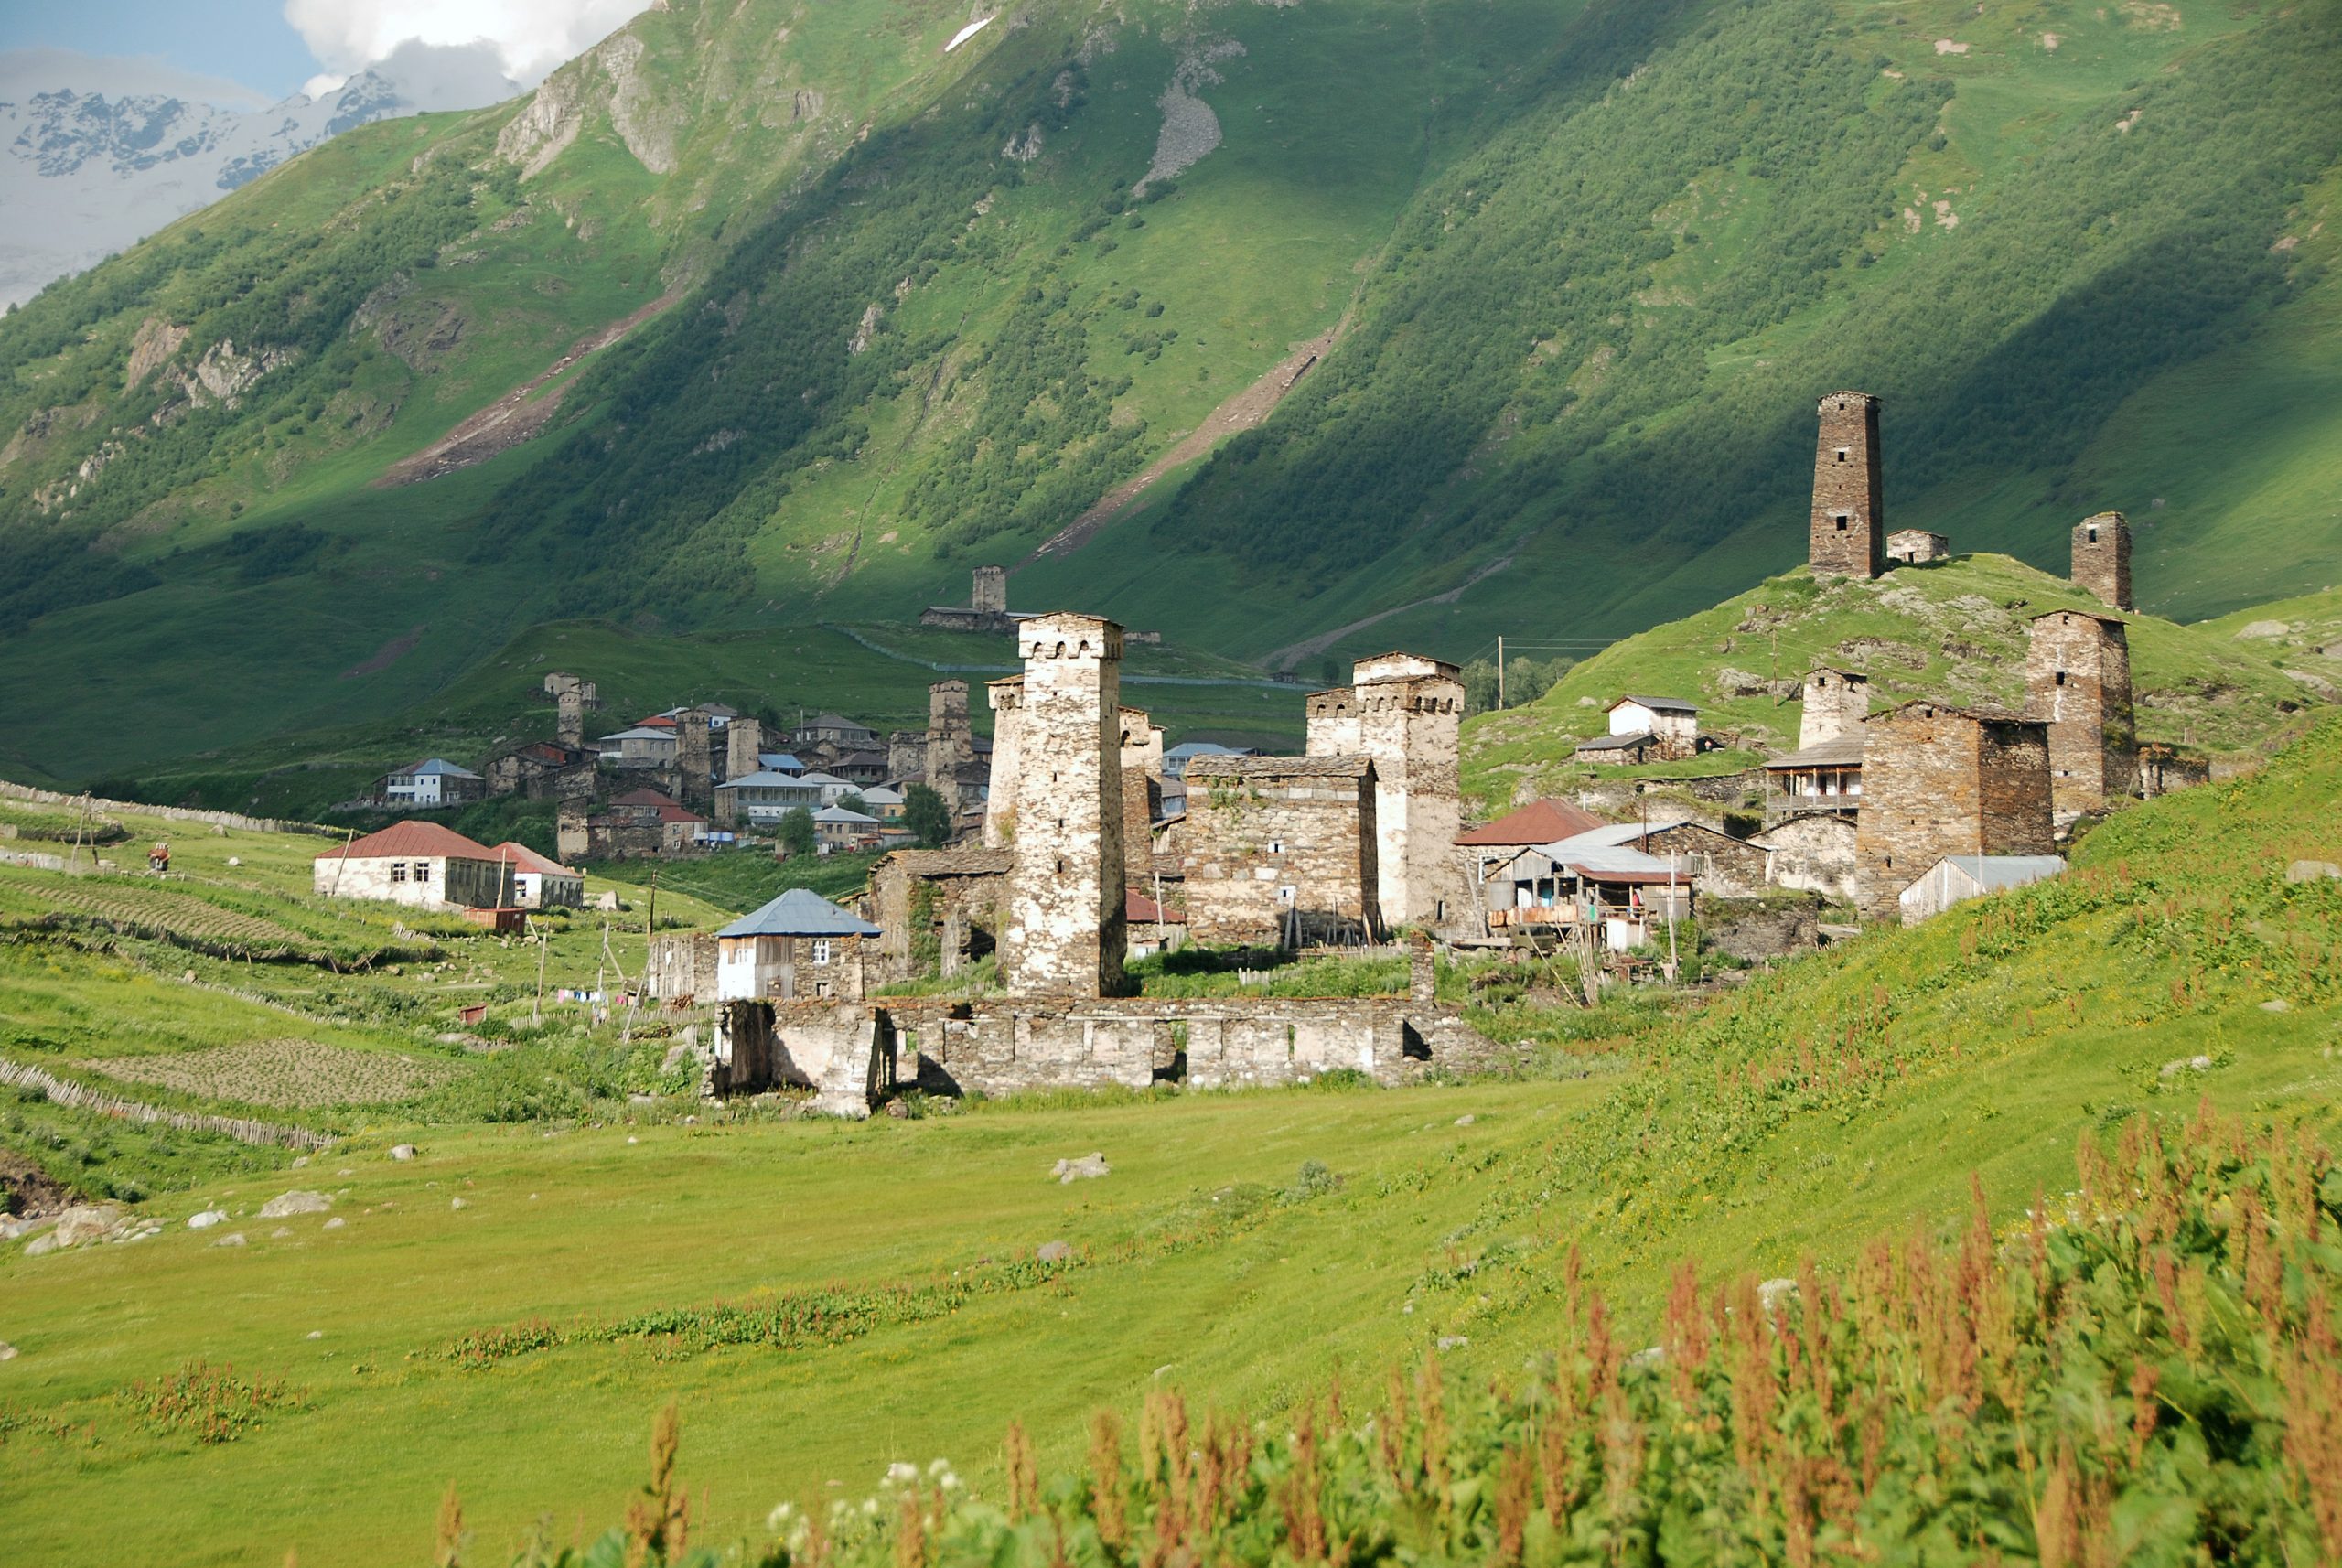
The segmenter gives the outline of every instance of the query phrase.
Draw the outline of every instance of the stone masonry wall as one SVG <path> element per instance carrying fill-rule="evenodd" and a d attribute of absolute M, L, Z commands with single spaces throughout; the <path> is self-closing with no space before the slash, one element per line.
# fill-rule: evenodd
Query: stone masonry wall
<path fill-rule="evenodd" d="M 698 811 L 707 812 L 712 806 L 710 783 L 713 767 L 710 717 L 704 711 L 693 707 L 675 716 L 678 738 L 677 764 L 681 802 Z"/>
<path fill-rule="evenodd" d="M 2075 585 L 2094 595 L 2111 609 L 2125 611 L 2136 608 L 2133 596 L 2131 559 L 2132 541 L 2126 517 L 2117 510 L 2093 515 L 2076 526 L 2072 534 L 2070 576 Z"/>
<path fill-rule="evenodd" d="M 1864 796 L 1857 831 L 1858 908 L 1866 921 L 1899 922 L 1899 892 L 1948 854 L 2053 854 L 2047 728 L 2040 723 L 1921 701 L 1871 717 L 1865 727 Z"/>
<path fill-rule="evenodd" d="M 1342 687 L 1312 693 L 1305 699 L 1306 723 L 1305 755 L 1312 757 L 1359 756 L 1362 751 L 1358 698 L 1355 687 Z"/>
<path fill-rule="evenodd" d="M 989 795 L 982 841 L 986 848 L 1004 848 L 1013 841 L 1021 765 L 1020 723 L 1025 677 L 1020 675 L 987 683 L 987 700 L 995 716 Z"/>
<path fill-rule="evenodd" d="M 1154 820 L 1161 802 L 1164 729 L 1154 725 L 1144 710 L 1123 706 L 1118 714 L 1118 737 L 1121 773 L 1126 886 L 1142 889 L 1152 884 L 1150 850 Z"/>
<path fill-rule="evenodd" d="M 1799 749 L 1804 749 L 1850 735 L 1859 735 L 1869 707 L 1868 679 L 1860 673 L 1819 667 L 1806 674 L 1802 682 Z"/>
<path fill-rule="evenodd" d="M 1814 574 L 1876 578 L 1884 568 L 1883 489 L 1880 466 L 1878 399 L 1862 392 L 1840 392 L 1825 396 L 1819 403 L 1819 435 L 1810 524 L 1810 564 Z"/>
<path fill-rule="evenodd" d="M 956 679 L 932 683 L 929 688 L 929 714 L 921 776 L 930 788 L 937 790 L 955 811 L 960 805 L 959 783 L 974 758 L 967 682 Z"/>
<path fill-rule="evenodd" d="M 758 771 L 761 766 L 759 759 L 763 746 L 763 733 L 761 720 L 745 716 L 736 716 L 727 725 L 724 775 L 726 779 L 742 778 Z"/>
<path fill-rule="evenodd" d="M 2031 621 L 2027 662 L 2028 716 L 2047 723 L 2053 808 L 2063 814 L 2099 811 L 2110 798 L 2128 797 L 2137 792 L 2138 772 L 2131 679 L 2124 624 L 2117 618 L 2063 609 L 2040 616 Z"/>
<path fill-rule="evenodd" d="M 1380 934 L 1373 766 L 1362 757 L 1203 757 L 1190 763 L 1184 871 L 1189 940 L 1207 946 L 1283 946 L 1296 932 L 1301 945 L 1348 940 Z"/>
<path fill-rule="evenodd" d="M 1002 979 L 1012 994 L 1091 997 L 1119 994 L 1124 987 L 1125 889 L 1118 697 L 1122 645 L 1120 626 L 1100 618 L 1061 611 L 1020 621 L 1017 640 L 1026 666 L 1019 722 L 1020 767 L 1016 782 L 1015 860 L 1001 949 Z"/>
<path fill-rule="evenodd" d="M 1454 842 L 1463 827 L 1457 756 L 1463 690 L 1453 665 L 1435 665 L 1435 673 L 1363 679 L 1376 661 L 1361 661 L 1358 695 L 1360 752 L 1374 763 L 1377 893 L 1380 918 L 1389 925 L 1442 925 L 1463 919 L 1474 908 L 1470 887 Z"/>

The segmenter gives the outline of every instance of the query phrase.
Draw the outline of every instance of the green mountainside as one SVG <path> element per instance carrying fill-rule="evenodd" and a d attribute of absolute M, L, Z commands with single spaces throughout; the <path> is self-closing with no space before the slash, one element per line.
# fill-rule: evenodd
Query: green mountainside
<path fill-rule="evenodd" d="M 0 322 L 0 759 L 12 774 L 80 779 L 323 728 L 413 729 L 529 627 L 590 618 L 633 632 L 802 637 L 817 623 L 897 621 L 962 595 L 969 564 L 1018 564 L 1012 602 L 1096 608 L 1187 645 L 1286 668 L 1398 642 L 1466 655 L 1499 631 L 1607 639 L 1680 616 L 1797 559 L 1813 395 L 1853 384 L 1885 397 L 1890 519 L 2052 565 L 2077 515 L 2116 505 L 2140 521 L 2142 602 L 2186 618 L 2329 586 L 2342 563 L 2342 285 L 2332 279 L 2342 83 L 2338 5 L 1797 0 L 1127 5 L 1111 13 L 1040 0 L 945 48 L 968 17 L 932 0 L 677 2 L 642 16 L 516 104 L 350 132 Z M 53 700 L 64 682 L 105 708 L 107 735 Z"/>

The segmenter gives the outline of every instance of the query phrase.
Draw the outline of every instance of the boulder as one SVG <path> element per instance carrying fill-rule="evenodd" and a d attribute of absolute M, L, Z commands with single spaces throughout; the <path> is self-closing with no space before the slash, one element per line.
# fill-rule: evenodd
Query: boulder
<path fill-rule="evenodd" d="M 346 1225 L 346 1220 L 340 1217 L 333 1217 L 325 1222 L 323 1229 L 328 1230 L 341 1228 Z"/>
<path fill-rule="evenodd" d="M 302 1214 L 324 1212 L 331 1208 L 334 1200 L 330 1196 L 321 1192 L 295 1189 L 286 1192 L 264 1204 L 259 1211 L 259 1219 L 278 1219 Z"/>
<path fill-rule="evenodd" d="M 186 1223 L 188 1228 L 197 1230 L 207 1229 L 224 1221 L 229 1216 L 224 1209 L 211 1208 L 198 1213 L 188 1218 Z"/>
<path fill-rule="evenodd" d="M 1051 1176 L 1061 1184 L 1069 1184 L 1075 1180 L 1102 1177 L 1109 1173 L 1110 1167 L 1101 1153 L 1094 1152 L 1078 1159 L 1060 1159 L 1052 1166 Z"/>
<path fill-rule="evenodd" d="M 1036 1251 L 1037 1261 L 1046 1263 L 1062 1262 L 1070 1260 L 1071 1251 L 1069 1243 L 1059 1239 L 1043 1243 Z"/>
<path fill-rule="evenodd" d="M 211 1244 L 217 1247 L 242 1248 L 247 1245 L 246 1236 L 240 1232 L 233 1232 L 220 1238 Z"/>
<path fill-rule="evenodd" d="M 410 1144 L 401 1144 L 392 1147 L 390 1151 L 390 1157 L 395 1161 L 408 1161 L 416 1157 L 418 1152 L 416 1146 Z"/>
<path fill-rule="evenodd" d="M 0 1361 L 5 1361 L 16 1359 L 19 1354 L 18 1349 L 12 1344 L 0 1340 Z"/>
<path fill-rule="evenodd" d="M 2303 859 L 2291 862 L 2286 870 L 2286 881 L 2291 884 L 2304 884 L 2324 879 L 2342 879 L 2342 866 L 2333 862 Z"/>
<path fill-rule="evenodd" d="M 54 1231 L 55 1246 L 63 1248 L 102 1239 L 110 1234 L 122 1223 L 124 1210 L 118 1206 L 110 1204 L 87 1204 L 70 1207 L 59 1216 Z"/>
<path fill-rule="evenodd" d="M 1778 1310 L 1790 1298 L 1798 1295 L 1799 1286 L 1797 1280 L 1784 1277 L 1765 1280 L 1757 1287 L 1758 1301 L 1762 1308 L 1768 1313 Z"/>

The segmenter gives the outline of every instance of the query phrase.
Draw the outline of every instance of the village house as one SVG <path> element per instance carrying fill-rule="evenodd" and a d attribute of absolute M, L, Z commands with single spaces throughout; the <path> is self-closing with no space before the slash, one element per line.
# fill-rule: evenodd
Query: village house
<path fill-rule="evenodd" d="M 1770 886 L 1788 891 L 1811 892 L 1836 902 L 1853 903 L 1858 891 L 1858 829 L 1855 812 L 1833 811 L 1787 814 L 1768 821 L 1765 830 L 1751 836 L 1749 843 L 1767 853 L 1767 874 Z"/>
<path fill-rule="evenodd" d="M 759 831 L 771 831 L 790 811 L 818 811 L 852 789 L 843 780 L 819 774 L 794 774 L 768 769 L 728 780 L 716 787 L 720 815 L 728 809 L 734 821 Z M 825 796 L 825 783 L 834 787 Z"/>
<path fill-rule="evenodd" d="M 1510 931 L 1536 928 L 1595 927 L 1609 950 L 1623 951 L 1651 940 L 1653 922 L 1694 918 L 1696 879 L 1679 859 L 1674 863 L 1629 845 L 1633 837 L 1651 831 L 1636 824 L 1610 824 L 1546 845 L 1524 848 L 1488 867 L 1481 886 L 1491 931 Z"/>
<path fill-rule="evenodd" d="M 1890 566 L 1926 565 L 1949 560 L 1951 553 L 1949 539 L 1944 535 L 1922 530 L 1899 530 L 1888 534 L 1885 547 L 1885 558 Z"/>
<path fill-rule="evenodd" d="M 884 740 L 875 730 L 834 713 L 824 713 L 800 723 L 787 737 L 791 749 L 800 754 L 816 753 L 830 760 L 855 751 L 884 751 Z"/>
<path fill-rule="evenodd" d="M 835 805 L 822 808 L 811 813 L 821 853 L 848 853 L 877 846 L 881 836 L 882 822 L 876 817 Z"/>
<path fill-rule="evenodd" d="M 1212 756 L 1191 759 L 1185 776 L 1190 803 L 1183 864 L 1189 931 L 1200 945 L 1268 948 L 1361 942 L 1380 937 L 1374 765 L 1363 757 L 1292 757 Z"/>
<path fill-rule="evenodd" d="M 1697 726 L 1698 707 L 1690 702 L 1668 697 L 1630 695 L 1619 698 L 1607 708 L 1608 735 L 1584 741 L 1575 749 L 1579 760 L 1595 764 L 1626 765 L 1651 761 L 1682 761 L 1696 756 L 1703 746 Z"/>
<path fill-rule="evenodd" d="M 1569 801 L 1547 797 L 1530 802 L 1490 822 L 1460 832 L 1455 841 L 1471 870 L 1474 886 L 1486 888 L 1491 868 L 1513 860 L 1522 849 L 1557 842 L 1605 825 L 1602 819 Z"/>
<path fill-rule="evenodd" d="M 487 782 L 479 774 L 442 758 L 433 757 L 393 770 L 382 777 L 376 785 L 376 797 L 394 810 L 426 810 L 482 800 L 488 793 Z"/>
<path fill-rule="evenodd" d="M 514 867 L 511 858 L 435 822 L 408 821 L 318 854 L 313 863 L 313 891 L 321 897 L 381 900 L 427 909 L 494 909 L 512 906 Z"/>
<path fill-rule="evenodd" d="M 684 853 L 703 847 L 713 829 L 710 821 L 656 789 L 638 789 L 613 797 L 601 811 L 587 818 L 588 858 L 628 858 Z"/>
<path fill-rule="evenodd" d="M 602 736 L 592 744 L 605 766 L 624 769 L 662 769 L 675 767 L 680 741 L 671 723 L 667 725 L 643 724 Z"/>
<path fill-rule="evenodd" d="M 864 993 L 861 941 L 880 936 L 880 929 L 810 890 L 796 887 L 717 932 L 716 996 L 724 1002 L 829 998 L 856 1001 Z"/>
<path fill-rule="evenodd" d="M 568 868 L 516 842 L 509 841 L 493 847 L 492 853 L 510 865 L 512 885 L 511 904 L 527 910 L 558 908 L 582 908 L 585 901 L 585 879 L 582 873 Z"/>
<path fill-rule="evenodd" d="M 1919 924 L 1960 902 L 2028 885 L 2061 875 L 2067 867 L 2062 857 L 2046 855 L 1948 855 L 1898 893 L 1901 923 L 1907 927 Z"/>
<path fill-rule="evenodd" d="M 1822 741 L 1764 764 L 1766 792 L 1765 815 L 1767 825 L 1792 816 L 1820 814 L 1854 816 L 1863 804 L 1864 738 L 1857 733 Z"/>
<path fill-rule="evenodd" d="M 499 797 L 519 794 L 532 800 L 558 799 L 573 793 L 591 793 L 593 777 L 599 760 L 597 753 L 586 747 L 556 741 L 529 741 L 507 746 L 490 757 L 484 770 L 489 794 Z"/>
<path fill-rule="evenodd" d="M 1872 716 L 1865 723 L 1864 799 L 1857 833 L 1858 906 L 1865 921 L 1881 923 L 1899 919 L 1901 891 L 1948 855 L 2048 855 L 2054 848 L 2047 724 L 2012 714 L 1917 700 Z"/>

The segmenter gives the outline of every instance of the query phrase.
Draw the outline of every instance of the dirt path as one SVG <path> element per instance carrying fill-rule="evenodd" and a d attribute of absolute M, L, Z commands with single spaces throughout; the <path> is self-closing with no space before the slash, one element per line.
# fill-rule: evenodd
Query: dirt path
<path fill-rule="evenodd" d="M 1332 328 L 1304 344 L 1255 381 L 1218 406 L 1202 424 L 1147 466 L 1140 474 L 1112 489 L 1065 528 L 1038 546 L 1012 571 L 1029 565 L 1046 556 L 1068 554 L 1081 548 L 1123 512 L 1164 475 L 1206 454 L 1229 435 L 1258 425 L 1330 349 L 1350 323 L 1347 314 Z"/>
<path fill-rule="evenodd" d="M 1269 653 L 1262 662 L 1271 671 L 1291 671 L 1308 659 L 1323 653 L 1343 639 L 1398 615 L 1424 606 L 1455 603 L 1471 587 L 1510 566 L 1519 554 L 1517 550 L 1479 569 L 1462 584 L 1445 592 L 1389 608 Z"/>
<path fill-rule="evenodd" d="M 565 383 L 532 402 L 532 395 L 586 355 L 609 346 L 674 304 L 682 295 L 671 292 L 643 306 L 622 319 L 579 338 L 546 370 L 463 422 L 433 445 L 398 463 L 373 483 L 375 489 L 420 482 L 476 465 L 540 435 L 558 409 L 571 383 Z"/>

